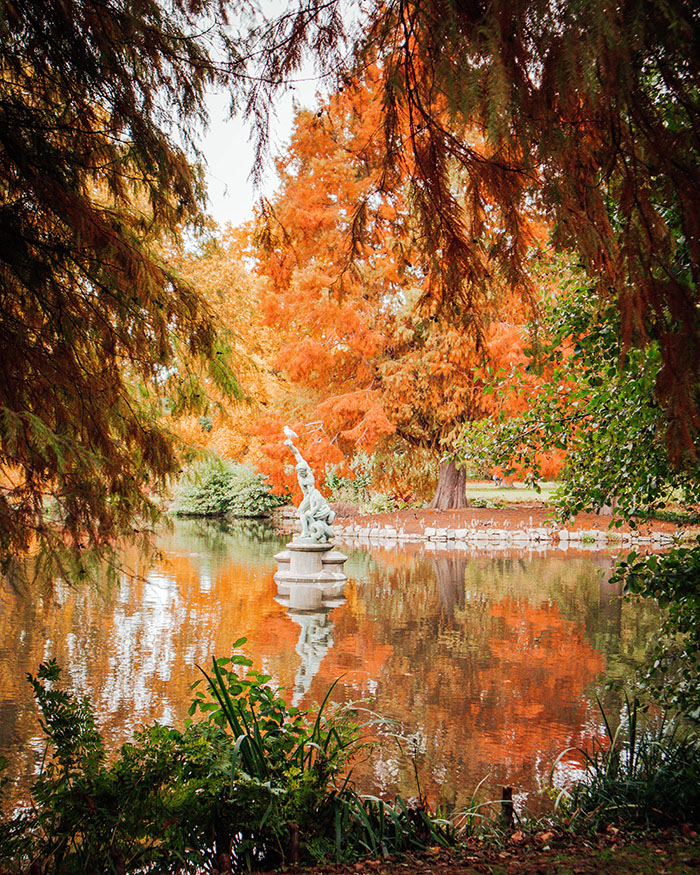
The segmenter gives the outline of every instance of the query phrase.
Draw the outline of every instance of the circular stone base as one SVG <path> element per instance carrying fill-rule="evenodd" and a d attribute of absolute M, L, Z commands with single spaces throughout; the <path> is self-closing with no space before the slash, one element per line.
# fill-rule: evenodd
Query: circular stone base
<path fill-rule="evenodd" d="M 341 597 L 347 577 L 343 572 L 343 565 L 347 558 L 344 554 L 334 548 L 334 544 L 306 541 L 298 538 L 275 556 L 278 566 L 274 579 L 277 584 L 279 595 L 289 600 L 289 607 L 299 610 L 315 610 L 327 599 L 337 599 Z"/>

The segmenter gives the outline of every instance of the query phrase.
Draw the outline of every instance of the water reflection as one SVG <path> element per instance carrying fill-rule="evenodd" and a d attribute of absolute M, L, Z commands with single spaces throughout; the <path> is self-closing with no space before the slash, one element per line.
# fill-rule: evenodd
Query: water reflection
<path fill-rule="evenodd" d="M 301 612 L 289 610 L 289 617 L 301 627 L 298 641 L 295 649 L 300 658 L 300 664 L 294 680 L 293 687 L 292 704 L 296 706 L 300 705 L 320 667 L 324 658 L 335 642 L 332 635 L 333 625 L 329 616 L 330 610 L 310 612 Z"/>
<path fill-rule="evenodd" d="M 134 727 L 153 720 L 182 725 L 190 699 L 189 687 L 214 653 L 224 655 L 241 635 L 248 636 L 247 654 L 303 705 L 320 700 L 338 677 L 334 698 L 362 702 L 362 707 L 398 721 L 384 736 L 419 734 L 425 746 L 418 755 L 422 788 L 434 804 L 440 797 L 456 807 L 467 803 L 476 784 L 487 774 L 489 785 L 512 784 L 526 794 L 543 783 L 561 750 L 582 745 L 602 732 L 592 700 L 599 674 L 624 679 L 640 659 L 658 624 L 651 607 L 623 603 L 598 569 L 608 570 L 613 562 L 608 556 L 427 554 L 377 548 L 348 550 L 346 602 L 314 613 L 292 613 L 276 600 L 274 556 L 284 540 L 268 528 L 182 522 L 160 540 L 160 556 L 136 577 L 123 576 L 119 587 L 102 594 L 55 586 L 23 601 L 7 590 L 0 595 L 0 698 L 4 719 L 0 723 L 0 753 L 10 754 L 12 777 L 30 776 L 40 755 L 41 741 L 25 676 L 47 657 L 56 655 L 69 684 L 91 695 L 100 725 L 112 746 L 129 738 Z M 357 781 L 369 792 L 416 794 L 412 765 L 389 738 L 376 757 L 356 766 Z M 138 556 L 126 556 L 127 565 L 138 566 Z"/>

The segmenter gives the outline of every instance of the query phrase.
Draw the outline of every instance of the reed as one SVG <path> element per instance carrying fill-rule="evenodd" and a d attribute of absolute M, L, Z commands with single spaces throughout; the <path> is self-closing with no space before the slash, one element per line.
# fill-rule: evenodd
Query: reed
<path fill-rule="evenodd" d="M 605 734 L 604 741 L 595 743 L 592 751 L 581 751 L 586 776 L 575 783 L 571 789 L 560 791 L 555 807 L 556 811 L 573 826 L 587 825 L 596 828 L 613 823 L 642 826 L 681 824 L 700 820 L 700 737 L 695 729 L 665 715 L 651 721 L 637 699 L 626 696 L 620 721 L 616 728 L 598 701 Z"/>

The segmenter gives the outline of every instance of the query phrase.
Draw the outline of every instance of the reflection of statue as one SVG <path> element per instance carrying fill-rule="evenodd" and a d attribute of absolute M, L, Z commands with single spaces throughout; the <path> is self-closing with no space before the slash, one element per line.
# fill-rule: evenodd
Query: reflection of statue
<path fill-rule="evenodd" d="M 318 672 L 323 659 L 334 643 L 332 635 L 333 628 L 328 611 L 319 611 L 312 613 L 304 613 L 290 612 L 291 619 L 300 625 L 301 629 L 296 649 L 297 654 L 302 658 L 295 678 L 292 705 L 298 706 L 311 685 L 313 679 Z"/>
<path fill-rule="evenodd" d="M 320 543 L 329 541 L 334 534 L 331 524 L 335 518 L 335 514 L 322 494 L 315 486 L 315 480 L 312 470 L 292 442 L 291 438 L 298 436 L 289 428 L 285 426 L 284 431 L 287 438 L 283 443 L 288 446 L 297 459 L 296 469 L 298 482 L 304 496 L 297 512 L 302 525 L 301 538 Z"/>

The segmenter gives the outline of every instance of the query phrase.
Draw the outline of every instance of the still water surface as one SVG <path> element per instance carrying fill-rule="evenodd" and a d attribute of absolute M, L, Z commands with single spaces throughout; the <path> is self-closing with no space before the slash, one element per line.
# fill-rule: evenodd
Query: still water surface
<path fill-rule="evenodd" d="M 348 548 L 346 602 L 325 612 L 294 615 L 275 600 L 274 555 L 286 539 L 267 527 L 245 524 L 230 527 L 185 520 L 160 539 L 160 556 L 142 569 L 142 577 L 127 579 L 106 593 L 74 591 L 58 583 L 34 600 L 0 593 L 0 752 L 10 759 L 10 776 L 27 782 L 44 749 L 26 678 L 44 658 L 56 655 L 68 685 L 91 696 L 100 726 L 112 748 L 131 737 L 133 727 L 156 720 L 181 727 L 191 698 L 189 687 L 213 655 L 227 655 L 234 640 L 247 636 L 246 653 L 303 707 L 322 700 L 329 686 L 340 677 L 333 697 L 340 701 L 364 701 L 363 707 L 396 721 L 384 734 L 422 739 L 418 761 L 421 789 L 434 804 L 441 798 L 450 806 L 464 806 L 483 777 L 486 797 L 508 783 L 534 807 L 536 791 L 547 783 L 553 764 L 563 750 L 587 745 L 602 733 L 595 701 L 596 691 L 614 712 L 614 695 L 604 691 L 602 679 L 629 677 L 659 625 L 654 608 L 620 600 L 605 579 L 613 561 L 605 554 L 429 554 L 398 549 Z M 412 761 L 389 736 L 375 756 L 355 767 L 356 780 L 364 792 L 417 794 Z M 562 759 L 559 770 L 576 761 L 573 754 Z"/>

